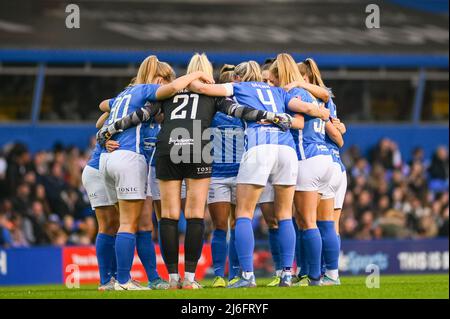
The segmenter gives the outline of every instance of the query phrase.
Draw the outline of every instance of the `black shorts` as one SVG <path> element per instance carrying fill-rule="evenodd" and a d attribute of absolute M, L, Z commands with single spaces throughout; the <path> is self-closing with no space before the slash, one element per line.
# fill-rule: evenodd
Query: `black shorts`
<path fill-rule="evenodd" d="M 182 180 L 186 178 L 197 179 L 206 178 L 210 178 L 212 174 L 212 164 L 209 164 L 202 161 L 201 163 L 178 163 L 176 164 L 172 162 L 169 155 L 165 156 L 161 156 L 156 158 L 155 167 L 156 174 L 156 178 L 162 180 Z"/>

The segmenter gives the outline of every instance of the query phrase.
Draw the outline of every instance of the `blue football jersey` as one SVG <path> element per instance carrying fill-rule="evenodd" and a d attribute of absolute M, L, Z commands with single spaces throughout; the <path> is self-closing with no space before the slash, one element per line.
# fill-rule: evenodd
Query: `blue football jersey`
<path fill-rule="evenodd" d="M 110 107 L 111 109 L 110 114 L 106 122 L 109 125 L 141 108 L 148 102 L 156 101 L 156 92 L 160 85 L 152 84 L 140 84 L 128 87 L 115 98 L 110 101 Z M 120 145 L 119 150 L 126 150 L 145 155 L 144 143 L 145 131 L 149 123 L 142 123 L 137 126 L 129 129 L 117 134 L 113 137 Z"/>
<path fill-rule="evenodd" d="M 155 156 L 157 137 L 159 133 L 161 128 L 160 124 L 152 120 L 149 124 L 145 129 L 144 136 L 144 146 L 145 154 L 146 158 L 150 161 L 150 166 L 155 166 L 155 162 L 156 160 Z"/>
<path fill-rule="evenodd" d="M 294 140 L 298 159 L 302 160 L 320 155 L 330 155 L 330 152 L 325 142 L 325 122 L 319 118 L 315 118 L 308 115 L 304 114 L 304 126 L 303 130 L 293 129 L 291 130 Z M 306 90 L 302 88 L 294 88 L 289 93 L 294 97 L 296 97 L 305 102 L 318 104 L 318 101 Z"/>
<path fill-rule="evenodd" d="M 103 148 L 97 143 L 96 143 L 95 147 L 88 162 L 87 161 L 87 165 L 98 170 L 99 168 L 100 156 L 102 152 Z"/>
<path fill-rule="evenodd" d="M 288 108 L 288 104 L 292 97 L 291 95 L 281 88 L 271 86 L 262 82 L 242 82 L 233 84 L 234 97 L 239 104 L 252 107 L 259 110 L 281 113 L 286 113 Z M 282 132 L 279 128 L 272 124 L 263 124 L 255 122 L 249 122 L 246 131 L 247 149 L 262 144 L 269 144 L 286 145 L 295 148 L 294 142 L 290 132 Z"/>
<path fill-rule="evenodd" d="M 213 159 L 212 168 L 212 177 L 230 177 L 237 176 L 241 159 L 243 154 L 245 151 L 245 135 L 244 122 L 240 119 L 227 115 L 221 112 L 217 112 L 214 117 L 211 124 L 212 132 Z"/>
<path fill-rule="evenodd" d="M 331 140 L 328 135 L 326 135 L 325 140 L 327 146 L 331 152 L 332 158 L 333 156 L 333 161 L 337 163 L 341 166 L 342 172 L 346 169 L 340 157 L 340 153 L 339 148 L 334 141 Z M 330 110 L 330 117 L 333 118 L 337 118 L 337 111 L 336 106 L 333 101 L 331 97 L 330 97 L 329 101 L 324 106 Z"/>

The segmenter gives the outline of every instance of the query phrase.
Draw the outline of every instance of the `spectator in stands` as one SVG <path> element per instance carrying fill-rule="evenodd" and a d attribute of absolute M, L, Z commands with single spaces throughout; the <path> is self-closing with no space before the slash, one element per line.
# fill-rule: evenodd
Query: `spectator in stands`
<path fill-rule="evenodd" d="M 376 163 L 380 164 L 386 169 L 391 170 L 400 167 L 402 163 L 401 155 L 399 150 L 397 144 L 388 138 L 384 138 L 380 140 L 377 146 L 373 148 L 370 154 L 370 159 L 372 165 Z"/>
<path fill-rule="evenodd" d="M 446 147 L 442 146 L 438 148 L 433 156 L 431 164 L 429 168 L 429 172 L 431 180 L 432 179 L 439 179 L 444 181 L 449 179 L 449 167 L 448 152 Z"/>

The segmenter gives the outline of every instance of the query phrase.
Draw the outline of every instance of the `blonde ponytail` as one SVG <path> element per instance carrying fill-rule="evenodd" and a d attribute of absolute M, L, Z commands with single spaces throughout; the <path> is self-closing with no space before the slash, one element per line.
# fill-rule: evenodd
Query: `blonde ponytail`
<path fill-rule="evenodd" d="M 161 77 L 163 79 L 167 82 L 172 82 L 175 78 L 175 73 L 172 67 L 168 64 L 164 62 L 160 62 L 155 55 L 151 55 L 146 58 L 141 64 L 138 71 L 137 75 L 133 84 L 146 84 L 153 83 L 157 77 Z"/>
<path fill-rule="evenodd" d="M 279 80 L 280 87 L 283 87 L 290 83 L 295 81 L 299 81 L 303 82 L 304 81 L 294 60 L 291 55 L 286 53 L 281 53 L 283 54 L 278 54 L 277 58 L 271 66 L 269 70 L 273 75 L 273 76 Z"/>
<path fill-rule="evenodd" d="M 144 84 L 151 83 L 153 80 L 157 71 L 158 62 L 159 62 L 157 57 L 154 55 L 150 55 L 152 56 L 149 56 L 142 62 L 140 66 L 136 77 L 135 84 Z"/>
<path fill-rule="evenodd" d="M 191 59 L 187 68 L 187 74 L 190 74 L 197 71 L 201 71 L 211 76 L 212 78 L 213 74 L 213 68 L 211 63 L 205 53 L 200 54 L 196 53 Z"/>
<path fill-rule="evenodd" d="M 262 82 L 262 77 L 261 70 L 259 64 L 255 61 L 250 61 L 246 62 L 243 62 L 236 66 L 234 72 L 234 76 L 239 76 L 242 82 Z"/>

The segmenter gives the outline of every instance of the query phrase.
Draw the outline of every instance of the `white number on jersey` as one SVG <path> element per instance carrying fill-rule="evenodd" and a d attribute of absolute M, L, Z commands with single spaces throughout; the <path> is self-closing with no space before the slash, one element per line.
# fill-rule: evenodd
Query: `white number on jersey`
<path fill-rule="evenodd" d="M 111 113 L 108 123 L 109 124 L 111 124 L 118 120 L 127 115 L 129 105 L 131 98 L 131 94 L 127 94 L 118 98 L 116 98 L 110 111 Z M 119 118 L 120 107 L 121 109 L 122 105 L 124 105 L 121 116 Z"/>
<path fill-rule="evenodd" d="M 325 130 L 326 122 L 325 122 L 322 120 L 317 120 L 319 121 L 314 121 L 313 124 L 314 131 L 323 135 L 325 135 Z"/>
<path fill-rule="evenodd" d="M 192 107 L 190 119 L 195 119 L 197 114 L 198 102 L 199 98 L 198 94 L 180 94 L 182 95 L 177 95 L 175 96 L 173 101 L 174 103 L 178 103 L 180 99 L 182 99 L 182 103 L 171 112 L 171 116 L 170 119 L 186 119 L 187 111 L 182 109 L 184 109 L 188 104 L 190 98 L 194 98 L 193 99 Z"/>
<path fill-rule="evenodd" d="M 265 90 L 267 93 L 268 98 L 267 101 L 264 97 L 261 89 L 256 89 L 258 96 L 259 100 L 265 105 L 270 106 L 272 111 L 273 112 L 277 113 L 278 112 L 276 104 L 271 90 L 269 89 Z"/>

